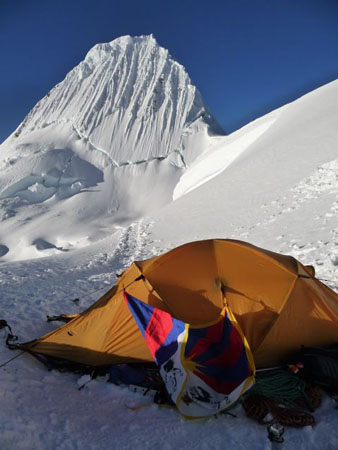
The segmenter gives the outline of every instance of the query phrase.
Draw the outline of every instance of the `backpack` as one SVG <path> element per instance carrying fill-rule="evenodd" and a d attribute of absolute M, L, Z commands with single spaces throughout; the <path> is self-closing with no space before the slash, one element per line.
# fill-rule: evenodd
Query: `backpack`
<path fill-rule="evenodd" d="M 289 367 L 294 367 L 301 368 L 299 371 L 299 375 L 305 380 L 309 382 L 320 386 L 331 393 L 338 393 L 338 344 L 330 347 L 308 347 L 302 346 L 300 350 L 292 356 L 288 363 Z"/>

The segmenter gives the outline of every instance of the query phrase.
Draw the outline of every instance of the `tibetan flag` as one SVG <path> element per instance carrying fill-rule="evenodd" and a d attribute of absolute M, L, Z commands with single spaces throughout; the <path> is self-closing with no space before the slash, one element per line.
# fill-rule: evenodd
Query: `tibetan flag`
<path fill-rule="evenodd" d="M 195 327 L 174 318 L 168 313 L 145 303 L 125 292 L 125 298 L 129 308 L 144 338 L 159 369 L 169 395 L 182 414 L 189 417 L 203 417 L 213 415 L 233 404 L 243 393 L 253 385 L 255 369 L 252 355 L 247 342 L 235 318 L 229 309 L 225 307 L 220 315 L 219 319 L 215 322 Z"/>

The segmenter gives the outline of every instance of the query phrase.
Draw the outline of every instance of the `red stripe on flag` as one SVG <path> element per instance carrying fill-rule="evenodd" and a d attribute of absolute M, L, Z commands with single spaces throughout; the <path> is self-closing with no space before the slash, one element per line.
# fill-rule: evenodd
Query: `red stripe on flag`
<path fill-rule="evenodd" d="M 208 328 L 206 338 L 207 339 L 213 342 L 220 342 L 222 339 L 224 331 L 224 322 L 228 320 L 227 319 L 226 317 L 221 317 L 223 318 L 213 325 L 209 327 Z"/>
<path fill-rule="evenodd" d="M 215 324 L 208 327 L 208 329 L 205 337 L 198 340 L 194 346 L 190 351 L 185 357 L 192 360 L 198 358 L 198 356 L 203 354 L 207 352 L 208 348 L 218 343 L 222 340 L 224 324 L 224 318 Z"/>
<path fill-rule="evenodd" d="M 229 343 L 222 353 L 219 354 L 216 358 L 210 359 L 204 362 L 205 365 L 216 365 L 223 368 L 230 368 L 236 365 L 238 361 L 242 355 L 244 345 L 241 337 L 237 329 L 232 325 L 232 327 L 229 338 Z"/>
<path fill-rule="evenodd" d="M 172 318 L 170 314 L 164 311 L 154 308 L 154 310 L 145 332 L 145 339 L 153 357 L 154 357 L 157 350 L 163 345 L 173 326 Z"/>
<path fill-rule="evenodd" d="M 204 338 L 200 338 L 191 350 L 186 356 L 185 354 L 185 358 L 193 360 L 198 358 L 201 354 L 204 354 L 207 350 L 213 343 L 208 340 Z"/>

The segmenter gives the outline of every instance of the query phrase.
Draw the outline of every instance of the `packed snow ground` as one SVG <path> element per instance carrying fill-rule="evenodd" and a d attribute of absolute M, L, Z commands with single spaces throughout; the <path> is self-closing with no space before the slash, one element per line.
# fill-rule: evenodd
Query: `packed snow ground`
<path fill-rule="evenodd" d="M 108 384 L 104 378 L 94 380 L 81 390 L 77 389 L 84 381 L 74 374 L 62 374 L 56 371 L 49 372 L 31 357 L 25 354 L 1 369 L 1 410 L 0 415 L 1 449 L 49 450 L 134 449 L 175 449 L 183 446 L 188 449 L 248 449 L 258 450 L 270 448 L 265 428 L 246 418 L 240 405 L 232 411 L 237 417 L 223 415 L 203 421 L 191 422 L 183 419 L 177 411 L 152 404 L 151 398 L 132 393 L 128 389 Z M 22 340 L 29 340 L 53 329 L 55 325 L 44 320 L 47 314 L 66 312 L 77 312 L 88 306 L 114 283 L 115 275 L 135 259 L 142 259 L 159 253 L 162 249 L 152 237 L 154 225 L 149 219 L 135 223 L 97 244 L 85 249 L 77 250 L 73 253 L 28 261 L 3 264 L 0 271 L 2 299 L 2 311 Z M 285 433 L 285 449 L 318 449 L 334 450 L 338 447 L 337 414 L 336 403 L 331 399 L 325 396 L 323 404 L 314 414 L 317 421 L 315 428 L 308 427 L 300 430 L 288 428 Z M 17 354 L 6 349 L 4 344 L 0 350 L 1 364 Z M 330 273 L 332 261 L 326 258 L 320 268 L 323 275 Z M 287 253 L 295 253 L 291 242 Z M 81 303 L 77 306 L 73 301 L 77 296 Z"/>
<path fill-rule="evenodd" d="M 31 340 L 53 329 L 56 325 L 46 322 L 46 315 L 79 312 L 97 300 L 116 281 L 116 276 L 133 261 L 147 258 L 189 241 L 214 237 L 242 239 L 271 250 L 293 255 L 305 264 L 314 264 L 319 278 L 338 292 L 338 84 L 337 80 L 252 123 L 228 137 L 210 135 L 206 132 L 197 152 L 187 166 L 177 164 L 177 154 L 122 166 L 109 165 L 104 157 L 92 158 L 92 143 L 77 135 L 74 127 L 70 132 L 68 121 L 39 129 L 31 116 L 33 131 L 20 137 L 20 145 L 12 147 L 6 142 L 1 172 L 0 299 L 1 317 L 8 321 L 21 341 Z M 36 450 L 145 449 L 267 449 L 269 445 L 265 428 L 247 419 L 240 405 L 233 411 L 238 417 L 222 416 L 192 423 L 182 418 L 177 411 L 152 404 L 151 399 L 110 384 L 100 377 L 79 391 L 82 382 L 77 375 L 51 372 L 25 353 L 1 369 L 0 449 Z M 332 399 L 325 397 L 322 407 L 315 412 L 317 426 L 299 430 L 287 428 L 284 449 L 313 449 L 336 450 L 338 446 L 338 412 Z M 0 350 L 0 366 L 17 354 L 7 349 L 3 340 Z M 112 48 L 97 48 L 100 57 Z M 50 143 L 57 136 L 59 142 L 53 149 Z M 194 134 L 188 151 L 193 155 Z M 124 62 L 132 61 L 128 52 Z M 203 122 L 204 132 L 210 124 Z M 150 54 L 146 45 L 145 56 Z"/>

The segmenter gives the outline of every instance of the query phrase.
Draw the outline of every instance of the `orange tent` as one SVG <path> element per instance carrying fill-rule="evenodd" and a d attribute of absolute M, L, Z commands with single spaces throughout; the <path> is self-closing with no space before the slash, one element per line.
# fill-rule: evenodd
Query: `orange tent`
<path fill-rule="evenodd" d="M 28 351 L 94 366 L 130 362 L 147 362 L 153 359 L 123 297 L 123 290 L 143 301 L 168 312 L 174 317 L 193 325 L 197 325 L 216 320 L 226 302 L 236 318 L 251 348 L 257 367 L 265 367 L 278 363 L 301 346 L 326 345 L 338 342 L 338 295 L 315 278 L 311 267 L 306 267 L 292 257 L 271 252 L 240 241 L 215 239 L 190 243 L 148 260 L 133 263 L 118 280 L 117 284 L 89 308 L 61 327 L 38 339 L 20 346 Z"/>

